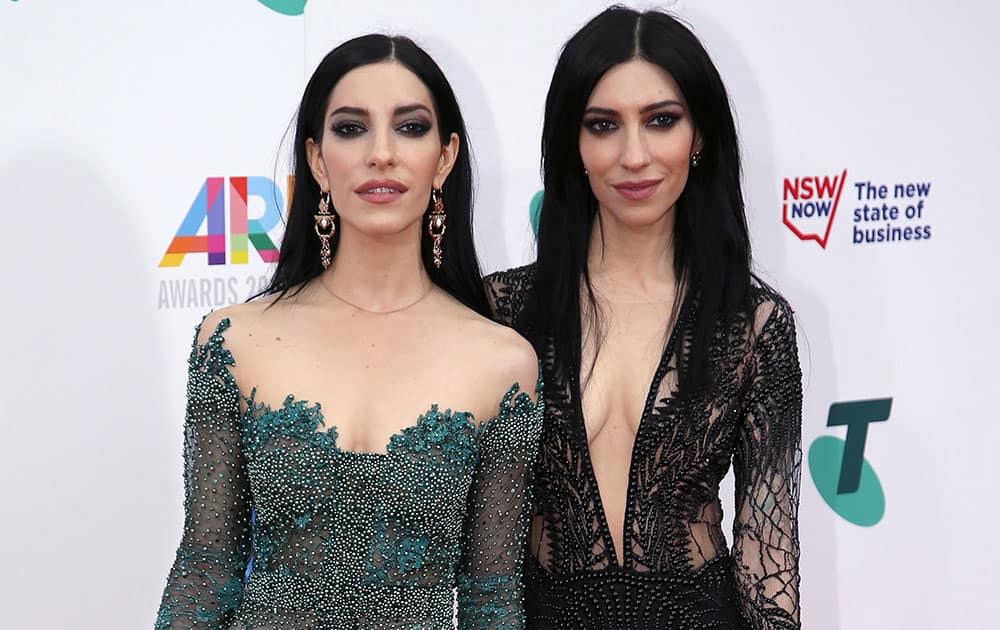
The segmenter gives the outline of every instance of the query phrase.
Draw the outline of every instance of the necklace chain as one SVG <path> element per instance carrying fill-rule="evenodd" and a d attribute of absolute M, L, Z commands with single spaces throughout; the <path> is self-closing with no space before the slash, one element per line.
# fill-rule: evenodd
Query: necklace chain
<path fill-rule="evenodd" d="M 358 310 L 369 314 L 378 315 L 385 315 L 399 312 L 412 307 L 424 300 L 432 291 L 434 286 L 433 283 L 417 298 L 411 302 L 401 306 L 387 310 L 372 310 L 361 306 L 351 301 L 346 299 L 334 291 L 332 289 L 322 276 L 320 282 L 328 293 L 336 299 Z"/>

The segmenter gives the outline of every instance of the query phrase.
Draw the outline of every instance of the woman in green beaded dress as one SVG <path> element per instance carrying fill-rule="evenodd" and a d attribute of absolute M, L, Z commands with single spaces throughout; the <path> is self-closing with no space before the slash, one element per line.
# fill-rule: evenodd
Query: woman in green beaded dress
<path fill-rule="evenodd" d="M 448 82 L 431 58 L 407 38 L 367 35 L 342 44 L 325 57 L 308 83 L 296 118 L 295 187 L 279 260 L 271 285 L 258 299 L 211 314 L 200 324 L 190 357 L 185 437 L 185 528 L 157 618 L 156 628 L 453 628 L 455 611 L 461 628 L 518 628 L 523 626 L 521 574 L 533 464 L 541 422 L 537 360 L 531 346 L 512 331 L 492 323 L 473 245 L 471 223 L 472 174 L 464 123 Z"/>

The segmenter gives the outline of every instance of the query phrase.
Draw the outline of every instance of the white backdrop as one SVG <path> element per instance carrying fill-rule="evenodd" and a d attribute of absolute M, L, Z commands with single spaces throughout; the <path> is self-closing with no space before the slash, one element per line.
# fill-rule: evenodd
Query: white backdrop
<path fill-rule="evenodd" d="M 478 164 L 477 240 L 486 272 L 532 259 L 528 204 L 539 188 L 539 140 L 544 96 L 560 45 L 606 3 L 580 0 L 482 2 L 307 2 L 302 16 L 269 9 L 304 3 L 274 0 L 52 2 L 0 0 L 0 193 L 3 197 L 2 325 L 9 335 L 0 365 L 0 628 L 149 628 L 182 527 L 181 431 L 185 370 L 193 327 L 207 310 L 244 298 L 270 270 L 253 244 L 245 246 L 231 184 L 250 177 L 249 226 L 269 210 L 253 188 L 276 182 L 283 214 L 287 163 L 281 142 L 306 80 L 320 58 L 336 43 L 363 32 L 388 31 L 412 36 L 439 61 L 455 88 L 467 118 Z M 705 42 L 730 90 L 743 142 L 746 190 L 758 268 L 797 308 L 805 385 L 801 518 L 803 618 L 806 629 L 988 628 L 1000 614 L 992 568 L 1000 547 L 990 528 L 999 512 L 992 464 L 1000 433 L 991 360 L 1000 352 L 995 328 L 1000 298 L 994 193 L 1000 138 L 996 114 L 999 7 L 995 3 L 865 0 L 838 2 L 706 0 L 671 3 Z M 892 398 L 889 420 L 868 426 L 861 487 L 827 504 L 819 489 L 837 475 L 845 426 L 826 426 L 832 403 Z M 207 253 L 188 253 L 159 264 L 204 185 L 225 195 L 209 205 L 224 224 L 199 226 L 225 264 L 210 264 Z M 919 227 L 920 239 L 864 243 L 864 230 L 912 228 Z M 810 197 L 805 178 L 843 176 L 836 213 L 830 188 Z M 858 221 L 854 210 L 884 204 L 900 208 L 895 220 Z M 886 187 L 885 199 L 859 199 L 858 182 Z M 850 505 L 860 502 L 870 523 L 859 525 Z M 817 204 L 833 215 L 809 218 Z M 279 243 L 280 224 L 267 237 Z"/>

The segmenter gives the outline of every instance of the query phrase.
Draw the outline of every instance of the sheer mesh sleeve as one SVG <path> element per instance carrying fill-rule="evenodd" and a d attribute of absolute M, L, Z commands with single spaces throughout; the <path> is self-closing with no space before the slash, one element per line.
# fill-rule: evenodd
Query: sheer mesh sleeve
<path fill-rule="evenodd" d="M 797 517 L 801 460 L 800 449 L 802 390 L 792 311 L 787 303 L 767 301 L 758 308 L 756 322 L 765 321 L 756 338 L 753 359 L 756 365 L 751 386 L 748 410 L 735 455 L 736 499 L 733 552 L 741 613 L 752 628 L 765 630 L 799 628 L 799 547 Z"/>
<path fill-rule="evenodd" d="M 534 264 L 521 267 L 493 273 L 484 278 L 484 284 L 493 315 L 494 320 L 507 326 L 514 328 L 534 277 Z"/>
<path fill-rule="evenodd" d="M 458 579 L 458 620 L 460 630 L 524 628 L 522 568 L 527 539 L 533 470 L 542 423 L 543 409 L 540 377 L 536 389 L 538 402 L 534 404 L 526 393 L 518 394 L 516 386 L 510 390 L 501 402 L 498 415 L 481 426 L 481 453 L 468 498 L 468 514 L 464 528 L 462 556 Z"/>
<path fill-rule="evenodd" d="M 228 628 L 228 622 L 242 599 L 243 581 L 251 546 L 248 485 L 239 426 L 239 392 L 228 367 L 234 363 L 230 352 L 224 348 L 222 333 L 230 324 L 224 318 L 204 344 L 199 344 L 197 334 L 189 359 L 184 448 L 185 499 L 185 522 L 183 536 L 164 592 L 155 628 Z"/>

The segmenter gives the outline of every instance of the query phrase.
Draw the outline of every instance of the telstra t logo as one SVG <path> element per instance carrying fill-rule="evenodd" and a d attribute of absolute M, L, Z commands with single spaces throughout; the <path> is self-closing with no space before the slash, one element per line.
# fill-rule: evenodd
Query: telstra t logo
<path fill-rule="evenodd" d="M 839 515 L 853 524 L 866 527 L 876 525 L 884 515 L 886 502 L 884 490 L 872 466 L 864 457 L 864 452 L 870 423 L 887 421 L 890 414 L 892 398 L 833 403 L 830 407 L 827 427 L 847 426 L 846 439 L 829 436 L 821 436 L 814 441 L 808 452 L 808 465 L 818 491 L 829 506 Z"/>
<path fill-rule="evenodd" d="M 275 12 L 290 16 L 297 16 L 303 14 L 307 0 L 259 0 L 259 2 Z"/>

